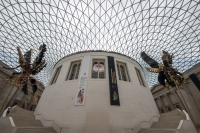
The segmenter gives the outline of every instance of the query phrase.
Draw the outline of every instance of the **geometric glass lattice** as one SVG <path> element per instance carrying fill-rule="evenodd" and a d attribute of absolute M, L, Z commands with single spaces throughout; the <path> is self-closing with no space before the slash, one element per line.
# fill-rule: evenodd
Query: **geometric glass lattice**
<path fill-rule="evenodd" d="M 200 0 L 31 0 L 26 1 L 24 0 L 0 0 L 0 60 L 12 67 L 17 66 L 17 52 L 16 47 L 20 46 L 24 53 L 31 48 L 36 49 L 43 43 L 47 44 L 46 60 L 48 64 L 47 66 L 38 76 L 41 81 L 46 84 L 52 72 L 53 67 L 58 60 L 67 55 L 75 52 L 87 50 L 102 50 L 113 51 L 124 54 L 133 58 L 139 62 L 144 67 L 149 66 L 140 58 L 140 53 L 144 51 L 157 61 L 161 62 L 159 51 L 164 50 L 174 54 L 173 66 L 177 68 L 181 73 L 196 64 L 200 62 Z M 148 73 L 144 69 L 149 86 L 151 86 L 157 82 L 157 74 Z M 38 51 L 37 49 L 33 57 L 33 59 Z"/>

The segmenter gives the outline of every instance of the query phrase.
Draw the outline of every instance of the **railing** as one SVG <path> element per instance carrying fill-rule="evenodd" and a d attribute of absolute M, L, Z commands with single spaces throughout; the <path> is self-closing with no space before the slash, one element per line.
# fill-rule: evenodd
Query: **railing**
<path fill-rule="evenodd" d="M 135 126 L 136 127 L 130 128 L 132 127 L 128 128 L 124 128 L 124 130 L 132 130 L 134 133 L 135 129 L 136 131 L 138 127 L 138 130 L 142 128 L 144 128 L 143 124 L 149 124 L 149 128 L 151 126 L 150 123 L 154 121 L 152 120 L 158 116 L 154 116 L 148 121 L 142 121 Z M 176 109 L 180 112 L 179 113 L 183 112 L 185 114 L 186 118 L 186 120 L 190 120 L 190 118 L 187 112 L 184 110 L 180 111 L 182 110 Z M 179 124 L 177 128 L 178 129 L 180 129 L 183 123 L 183 120 L 180 120 Z"/>
<path fill-rule="evenodd" d="M 185 115 L 186 116 L 186 120 L 190 120 L 190 118 L 188 114 L 185 110 L 182 110 L 182 111 Z M 181 129 L 183 122 L 183 120 L 180 120 L 179 124 L 177 128 L 177 129 Z M 181 112 L 179 109 L 178 110 Z"/>
<path fill-rule="evenodd" d="M 59 133 L 63 132 L 62 131 L 62 129 L 66 128 L 67 129 L 71 129 L 68 127 L 62 127 L 57 124 L 54 120 L 48 120 L 43 118 L 41 114 L 34 114 L 36 115 L 40 115 L 43 121 L 48 121 L 53 122 L 53 124 L 57 125 L 57 126 L 59 129 Z M 40 119 L 40 121 L 41 121 L 41 120 Z M 52 127 L 53 127 L 53 126 L 52 125 Z"/>
<path fill-rule="evenodd" d="M 18 105 L 14 105 L 16 106 L 6 108 L 3 113 L 1 117 L 6 117 L 6 116 L 8 109 L 8 108 L 12 109 L 16 107 Z"/>
<path fill-rule="evenodd" d="M 139 128 L 138 131 L 135 132 L 138 132 L 141 128 L 145 128 L 141 125 L 146 124 L 148 124 L 149 128 L 151 126 L 150 123 L 152 122 L 153 124 L 154 120 L 152 119 L 157 118 L 158 118 L 158 116 L 154 116 L 148 121 L 142 121 L 135 126 L 136 127 L 130 128 L 132 127 L 128 128 L 124 128 L 124 130 L 130 130 L 134 131 L 137 130 L 137 128 Z M 146 126 L 146 128 L 147 128 L 147 127 Z"/>
<path fill-rule="evenodd" d="M 190 118 L 188 114 L 184 109 L 183 112 L 185 114 L 186 118 L 186 120 L 190 120 Z"/>
<path fill-rule="evenodd" d="M 12 109 L 16 107 L 18 105 L 13 106 L 15 107 L 9 107 L 5 109 L 1 117 L 6 117 L 8 109 L 8 108 Z M 15 124 L 12 118 L 13 117 L 8 117 L 12 126 L 15 127 Z M 10 109 L 10 111 L 11 111 L 11 110 Z"/>
<path fill-rule="evenodd" d="M 41 114 L 34 114 L 36 115 L 40 115 L 42 119 L 42 120 L 46 121 L 50 121 L 54 123 L 52 124 L 55 124 L 59 129 L 59 133 L 63 132 L 62 131 L 62 129 L 66 128 L 67 129 L 71 129 L 68 127 L 62 127 L 57 124 L 54 120 L 47 120 L 43 118 Z M 8 108 L 12 109 L 10 111 L 18 105 L 14 105 L 16 106 L 6 108 L 3 113 L 1 117 L 6 117 L 8 109 Z M 10 123 L 11 121 L 12 126 L 16 126 L 15 125 L 13 121 L 12 117 L 9 117 Z"/>

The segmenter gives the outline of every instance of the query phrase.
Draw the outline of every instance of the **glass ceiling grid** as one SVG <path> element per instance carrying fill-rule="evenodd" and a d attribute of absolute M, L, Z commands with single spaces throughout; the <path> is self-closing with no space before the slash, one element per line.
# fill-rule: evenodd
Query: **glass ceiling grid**
<path fill-rule="evenodd" d="M 149 66 L 140 58 L 140 54 L 143 50 L 156 60 L 161 62 L 159 51 L 164 50 L 174 54 L 174 67 L 176 67 L 182 72 L 200 62 L 200 1 L 196 0 L 142 0 L 112 0 L 114 1 L 104 0 L 99 1 L 93 0 L 73 0 L 69 1 L 61 0 L 43 0 L 27 1 L 5 0 L 0 2 L 0 59 L 5 63 L 12 67 L 17 66 L 17 52 L 16 47 L 20 46 L 24 53 L 31 48 L 33 48 L 37 51 L 39 46 L 44 42 L 47 46 L 46 60 L 48 64 L 46 68 L 38 75 L 39 79 L 46 85 L 52 71 L 54 65 L 58 60 L 67 55 L 75 52 L 87 50 L 102 50 L 118 52 L 129 56 L 135 59 L 144 67 Z M 149 73 L 144 69 L 149 86 L 151 86 L 157 82 L 157 75 Z"/>

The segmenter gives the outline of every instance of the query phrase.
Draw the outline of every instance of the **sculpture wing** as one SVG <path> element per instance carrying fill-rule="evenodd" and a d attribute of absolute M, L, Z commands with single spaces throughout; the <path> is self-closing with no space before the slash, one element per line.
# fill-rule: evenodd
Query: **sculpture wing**
<path fill-rule="evenodd" d="M 163 54 L 166 54 L 171 55 L 169 53 L 163 50 L 162 49 Z"/>
<path fill-rule="evenodd" d="M 33 92 L 33 96 L 37 90 L 37 86 L 36 81 L 34 78 L 31 78 L 30 80 Z"/>
<path fill-rule="evenodd" d="M 158 68 L 147 68 L 146 67 L 147 71 L 155 73 L 159 73 L 160 71 L 160 69 Z"/>
<path fill-rule="evenodd" d="M 144 52 L 142 52 L 141 55 L 142 59 L 149 65 L 153 68 L 159 68 L 158 64 L 155 60 L 150 57 Z"/>
<path fill-rule="evenodd" d="M 161 85 L 165 86 L 165 81 L 166 77 L 164 73 L 164 71 L 161 71 L 158 76 L 158 81 Z"/>
<path fill-rule="evenodd" d="M 30 65 L 31 61 L 31 50 L 30 50 L 28 51 L 24 54 L 25 61 L 26 60 Z"/>
<path fill-rule="evenodd" d="M 169 62 L 168 60 L 169 64 L 171 64 L 173 63 L 172 57 L 173 59 L 173 54 L 170 55 L 169 53 L 163 50 L 162 49 L 163 54 L 170 56 L 167 58 L 169 58 Z"/>
<path fill-rule="evenodd" d="M 34 75 L 38 73 L 45 67 L 46 67 L 46 63 L 45 60 L 42 60 L 41 63 L 36 66 L 36 65 L 35 61 L 32 68 L 32 75 Z"/>
<path fill-rule="evenodd" d="M 39 65 L 41 63 L 43 56 L 44 58 L 44 54 L 46 51 L 46 45 L 44 44 L 40 46 L 40 51 L 34 62 L 35 63 L 37 64 L 35 64 L 36 66 Z"/>
<path fill-rule="evenodd" d="M 19 47 L 17 47 L 19 59 L 18 60 L 18 64 L 19 62 L 20 66 L 24 66 L 22 65 L 27 62 L 24 58 L 24 56 L 23 56 L 21 51 Z"/>
<path fill-rule="evenodd" d="M 4 69 L 13 70 L 19 67 L 21 66 L 19 66 L 12 68 L 5 67 L 3 66 Z"/>
<path fill-rule="evenodd" d="M 22 92 L 23 91 L 25 95 L 28 95 L 28 90 L 27 83 L 25 83 L 22 88 Z"/>
<path fill-rule="evenodd" d="M 46 51 L 46 45 L 44 44 L 42 45 L 41 45 L 39 49 L 40 49 L 40 51 L 38 55 L 34 61 L 32 65 L 32 74 L 34 75 L 40 72 L 46 65 L 46 64 L 45 60 L 42 60 L 44 56 L 44 54 Z"/>

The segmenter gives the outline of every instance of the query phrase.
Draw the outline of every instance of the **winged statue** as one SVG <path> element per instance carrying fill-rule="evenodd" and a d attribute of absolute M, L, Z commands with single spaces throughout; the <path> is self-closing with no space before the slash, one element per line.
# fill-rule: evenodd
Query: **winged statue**
<path fill-rule="evenodd" d="M 192 93 L 187 85 L 187 84 L 182 73 L 178 72 L 178 70 L 177 69 L 172 67 L 172 61 L 173 55 L 171 55 L 167 52 L 166 51 L 162 51 L 162 64 L 157 62 L 144 52 L 141 53 L 141 56 L 144 61 L 150 66 L 152 67 L 150 68 L 146 68 L 148 72 L 149 71 L 154 73 L 158 73 L 158 81 L 161 85 L 165 86 L 168 90 L 170 90 L 169 86 L 177 88 L 174 90 L 178 90 L 181 97 L 182 97 L 184 104 L 185 105 L 187 110 L 189 114 L 192 119 L 193 124 L 196 125 L 193 117 L 191 114 L 190 109 L 188 106 L 183 94 L 182 93 L 180 88 L 178 87 L 183 84 L 187 89 L 191 96 L 199 112 L 200 112 L 200 108 L 199 108 L 195 99 Z"/>
<path fill-rule="evenodd" d="M 39 49 L 40 50 L 37 56 L 33 62 L 32 64 L 31 62 L 31 58 L 32 54 L 34 51 L 35 50 L 31 49 L 28 51 L 23 55 L 20 48 L 18 47 L 17 46 L 18 56 L 19 57 L 18 60 L 19 66 L 18 66 L 14 68 L 7 68 L 3 67 L 6 69 L 15 69 L 19 67 L 21 68 L 21 71 L 19 72 L 14 71 L 11 77 L 10 78 L 11 81 L 16 83 L 18 85 L 23 86 L 22 89 L 22 90 L 24 93 L 24 94 L 28 95 L 28 92 L 27 83 L 30 82 L 32 87 L 33 92 L 33 96 L 37 90 L 36 79 L 35 80 L 34 75 L 38 74 L 45 66 L 46 68 L 46 62 L 44 58 L 44 55 L 46 51 L 46 45 L 44 44 L 40 46 Z"/>
<path fill-rule="evenodd" d="M 184 78 L 182 73 L 178 72 L 178 70 L 177 69 L 172 67 L 172 61 L 173 55 L 171 55 L 167 52 L 166 51 L 162 51 L 162 63 L 159 63 L 153 59 L 148 55 L 144 52 L 141 53 L 141 55 L 142 59 L 152 68 L 146 68 L 148 72 L 158 73 L 158 82 L 162 85 L 168 88 L 169 90 L 169 86 L 173 87 L 178 86 L 185 82 Z"/>

